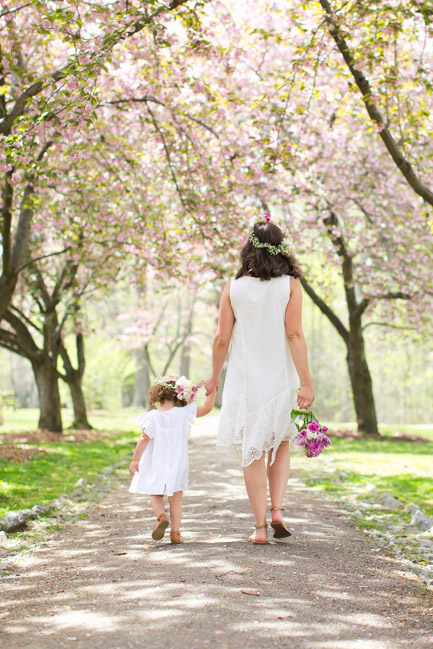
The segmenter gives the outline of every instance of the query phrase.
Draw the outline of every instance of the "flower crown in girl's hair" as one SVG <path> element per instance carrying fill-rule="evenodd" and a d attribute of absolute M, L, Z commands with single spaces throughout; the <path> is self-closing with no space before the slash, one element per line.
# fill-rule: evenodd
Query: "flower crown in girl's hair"
<path fill-rule="evenodd" d="M 295 249 L 293 241 L 289 233 L 281 219 L 276 222 L 271 221 L 271 218 L 269 214 L 266 214 L 255 223 L 272 223 L 280 228 L 283 237 L 281 243 L 277 246 L 271 244 L 267 242 L 261 242 L 255 234 L 254 231 L 254 225 L 250 227 L 249 234 L 249 241 L 257 248 L 265 248 L 270 254 L 274 255 L 281 254 L 289 258 L 295 255 Z"/>
<path fill-rule="evenodd" d="M 182 376 L 177 379 L 173 379 L 173 383 L 168 383 L 159 378 L 155 382 L 156 385 L 160 385 L 169 388 L 174 389 L 177 398 L 182 401 L 186 401 L 187 403 L 191 403 L 197 395 L 198 391 L 203 388 L 204 383 L 202 381 L 195 385 L 194 385 L 192 381 L 188 379 L 184 376 Z"/>

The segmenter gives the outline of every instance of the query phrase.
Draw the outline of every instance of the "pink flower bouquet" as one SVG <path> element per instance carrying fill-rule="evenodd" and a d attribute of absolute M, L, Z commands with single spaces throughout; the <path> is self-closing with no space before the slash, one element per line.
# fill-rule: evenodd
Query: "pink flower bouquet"
<path fill-rule="evenodd" d="M 304 447 L 304 452 L 307 457 L 314 457 L 320 455 L 326 447 L 332 443 L 326 433 L 329 429 L 325 426 L 321 426 L 315 416 L 310 410 L 302 409 L 294 409 L 291 413 L 291 422 L 295 424 L 298 430 L 298 434 L 295 438 L 294 442 L 296 445 Z M 300 416 L 302 419 L 300 423 L 296 422 Z"/>

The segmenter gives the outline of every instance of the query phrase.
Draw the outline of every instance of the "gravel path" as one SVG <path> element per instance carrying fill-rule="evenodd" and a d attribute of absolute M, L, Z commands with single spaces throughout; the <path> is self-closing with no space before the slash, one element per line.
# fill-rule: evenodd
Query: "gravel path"
<path fill-rule="evenodd" d="M 345 511 L 322 493 L 306 487 L 294 475 L 289 484 L 286 507 L 292 538 L 260 547 L 244 542 L 253 527 L 237 458 L 227 461 L 214 451 L 215 418 L 210 417 L 195 424 L 191 445 L 190 489 L 185 498 L 183 531 L 186 544 L 172 547 L 167 541 L 153 542 L 149 536 L 153 520 L 147 498 L 129 495 L 127 478 L 85 518 L 67 526 L 56 537 L 18 559 L 3 577 L 1 602 L 2 614 L 0 642 L 9 649 L 58 649 L 63 647 L 114 649 L 144 648 L 161 649 L 217 649 L 286 647 L 292 649 L 367 649 L 433 648 L 433 596 L 392 557 L 387 556 L 346 517 Z"/>

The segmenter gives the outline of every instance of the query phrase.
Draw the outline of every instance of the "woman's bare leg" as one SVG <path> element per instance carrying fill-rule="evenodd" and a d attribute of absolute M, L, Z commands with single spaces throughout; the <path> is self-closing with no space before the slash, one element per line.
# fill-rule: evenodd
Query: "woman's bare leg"
<path fill-rule="evenodd" d="M 251 507 L 254 513 L 256 525 L 264 525 L 266 522 L 267 500 L 267 477 L 263 454 L 261 458 L 252 462 L 251 464 L 244 468 L 244 479 Z M 266 540 L 266 528 L 261 528 L 256 531 L 256 541 Z"/>
<path fill-rule="evenodd" d="M 180 527 L 182 515 L 182 505 L 183 491 L 176 491 L 173 495 L 168 497 L 170 509 L 170 523 L 172 531 L 180 531 Z"/>
<path fill-rule="evenodd" d="M 154 513 L 157 518 L 162 514 L 165 514 L 165 505 L 163 495 L 151 495 L 150 498 L 151 505 Z"/>
<path fill-rule="evenodd" d="M 277 450 L 274 463 L 271 465 L 272 452 L 269 452 L 268 457 L 267 473 L 269 484 L 269 490 L 271 501 L 271 506 L 282 506 L 284 495 L 288 480 L 290 471 L 290 456 L 289 443 L 286 441 L 281 443 Z M 272 510 L 272 521 L 282 521 L 283 516 L 281 510 Z"/>

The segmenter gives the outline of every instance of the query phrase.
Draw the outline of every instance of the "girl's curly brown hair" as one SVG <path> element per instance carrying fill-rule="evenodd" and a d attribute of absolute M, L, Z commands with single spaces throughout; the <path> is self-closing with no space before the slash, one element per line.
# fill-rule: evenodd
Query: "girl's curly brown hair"
<path fill-rule="evenodd" d="M 161 379 L 166 385 L 162 385 L 157 383 L 150 388 L 148 392 L 148 400 L 150 407 L 156 403 L 162 404 L 165 401 L 173 401 L 175 407 L 183 407 L 187 405 L 187 402 L 178 398 L 175 388 L 176 377 L 170 376 L 166 376 Z"/>

